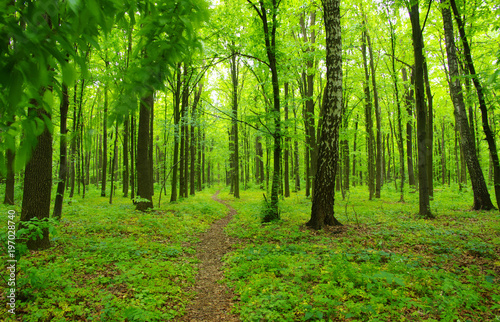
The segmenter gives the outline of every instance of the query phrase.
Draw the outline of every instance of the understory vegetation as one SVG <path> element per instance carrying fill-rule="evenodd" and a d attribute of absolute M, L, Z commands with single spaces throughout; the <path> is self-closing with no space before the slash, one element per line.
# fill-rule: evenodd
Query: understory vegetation
<path fill-rule="evenodd" d="M 431 206 L 438 217 L 434 220 L 416 219 L 415 212 L 418 199 L 416 194 L 407 194 L 406 203 L 398 203 L 399 194 L 387 186 L 381 199 L 369 201 L 363 189 L 351 188 L 344 200 L 337 198 L 335 206 L 336 217 L 344 223 L 344 227 L 333 227 L 317 232 L 305 229 L 302 224 L 308 219 L 311 203 L 297 194 L 281 202 L 281 222 L 261 224 L 257 209 L 261 206 L 261 192 L 245 193 L 241 200 L 231 200 L 238 213 L 226 231 L 240 240 L 238 248 L 225 258 L 226 282 L 233 287 L 240 299 L 237 309 L 243 321 L 494 321 L 500 320 L 500 291 L 498 278 L 500 270 L 500 212 L 483 212 L 469 211 L 471 200 L 470 193 L 449 187 L 437 189 Z"/>
<path fill-rule="evenodd" d="M 247 190 L 236 200 L 229 193 L 229 189 L 224 189 L 219 196 L 228 201 L 238 212 L 226 228 L 226 233 L 236 240 L 232 251 L 224 259 L 225 281 L 235 292 L 236 312 L 243 321 L 497 321 L 500 317 L 500 212 L 470 211 L 471 197 L 470 191 L 445 186 L 437 188 L 431 205 L 438 218 L 434 220 L 416 219 L 415 212 L 418 196 L 414 193 L 406 193 L 406 203 L 399 203 L 399 193 L 386 184 L 382 199 L 368 201 L 366 191 L 353 187 L 343 200 L 339 197 L 336 201 L 336 215 L 345 226 L 316 231 L 305 229 L 303 224 L 308 219 L 311 202 L 302 195 L 295 194 L 280 203 L 281 221 L 261 224 L 262 190 Z M 164 203 L 160 208 L 144 213 L 135 211 L 127 198 L 116 197 L 113 206 L 99 196 L 99 191 L 91 189 L 84 200 L 76 196 L 66 208 L 66 215 L 53 229 L 52 246 L 49 250 L 19 254 L 17 283 L 19 288 L 16 319 L 4 321 L 154 321 L 180 320 L 186 313 L 185 308 L 194 297 L 193 287 L 197 270 L 197 261 L 194 255 L 197 236 L 217 219 L 225 216 L 228 209 L 210 198 L 216 190 L 210 189 L 176 203 Z"/>
<path fill-rule="evenodd" d="M 177 204 L 164 203 L 161 208 L 144 213 L 136 211 L 128 198 L 116 198 L 113 205 L 109 205 L 108 200 L 99 196 L 100 191 L 92 188 L 84 200 L 76 196 L 66 208 L 65 216 L 55 228 L 56 234 L 52 238 L 53 247 L 46 251 L 27 253 L 21 256 L 18 265 L 17 286 L 19 290 L 16 306 L 17 320 L 29 322 L 46 321 L 167 321 L 183 315 L 187 304 L 194 294 L 190 289 L 194 283 L 197 261 L 194 255 L 194 244 L 197 240 L 196 235 L 207 229 L 213 221 L 225 215 L 226 207 L 209 198 L 215 191 L 209 189 Z M 9 318 L 5 306 L 0 313 L 1 318 Z M 1 292 L 1 301 L 5 303 L 5 292 Z M 3 270 L 3 277 L 7 276 L 8 271 Z"/>

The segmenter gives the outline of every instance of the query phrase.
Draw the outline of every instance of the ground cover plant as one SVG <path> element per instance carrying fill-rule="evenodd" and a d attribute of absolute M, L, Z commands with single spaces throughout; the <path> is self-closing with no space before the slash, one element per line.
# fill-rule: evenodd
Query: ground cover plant
<path fill-rule="evenodd" d="M 332 227 L 318 232 L 305 229 L 303 224 L 309 219 L 310 201 L 296 194 L 282 201 L 281 221 L 262 224 L 258 214 L 262 207 L 261 192 L 245 193 L 239 201 L 226 196 L 239 212 L 226 229 L 227 233 L 241 239 L 238 249 L 225 257 L 226 283 L 233 287 L 240 298 L 237 309 L 243 321 L 303 321 L 307 320 L 328 321 L 491 321 L 500 320 L 500 290 L 499 286 L 500 260 L 500 215 L 498 211 L 483 212 L 469 211 L 471 202 L 470 194 L 451 187 L 438 188 L 431 206 L 438 217 L 434 220 L 419 219 L 415 215 L 418 198 L 413 194 L 407 194 L 406 203 L 398 203 L 399 194 L 387 186 L 381 199 L 368 201 L 366 189 L 351 188 L 344 201 L 338 198 L 335 206 L 337 218 L 344 223 L 344 227 Z"/>
<path fill-rule="evenodd" d="M 7 314 L 5 306 L 0 315 L 8 321 L 164 321 L 184 315 L 187 304 L 194 294 L 189 290 L 194 282 L 197 261 L 193 255 L 196 235 L 208 228 L 213 221 L 225 215 L 226 208 L 209 197 L 215 192 L 209 189 L 188 200 L 173 204 L 166 203 L 160 208 L 145 213 L 136 211 L 128 198 L 116 198 L 113 205 L 109 205 L 108 199 L 99 197 L 99 191 L 91 189 L 85 199 L 74 198 L 69 205 L 65 205 L 65 215 L 53 231 L 58 233 L 52 238 L 52 247 L 46 251 L 23 254 L 18 261 L 16 319 Z M 2 301 L 5 301 L 6 292 L 2 292 Z M 2 274 L 5 279 L 8 273 L 4 270 Z"/>

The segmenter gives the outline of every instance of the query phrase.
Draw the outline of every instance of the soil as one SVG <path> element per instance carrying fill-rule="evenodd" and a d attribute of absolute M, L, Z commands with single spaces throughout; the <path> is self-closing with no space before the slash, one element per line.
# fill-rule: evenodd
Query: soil
<path fill-rule="evenodd" d="M 224 277 L 222 269 L 222 257 L 231 250 L 231 246 L 236 241 L 228 236 L 224 233 L 224 228 L 236 213 L 235 209 L 217 197 L 219 190 L 212 197 L 212 199 L 225 205 L 229 211 L 227 216 L 217 221 L 204 233 L 200 237 L 200 241 L 196 247 L 196 256 L 199 260 L 198 273 L 196 277 L 196 282 L 193 290 L 196 294 L 192 303 L 186 307 L 186 314 L 181 321 L 239 321 L 238 317 L 231 313 L 235 301 L 233 300 L 235 296 L 231 289 L 230 289 L 221 282 Z"/>

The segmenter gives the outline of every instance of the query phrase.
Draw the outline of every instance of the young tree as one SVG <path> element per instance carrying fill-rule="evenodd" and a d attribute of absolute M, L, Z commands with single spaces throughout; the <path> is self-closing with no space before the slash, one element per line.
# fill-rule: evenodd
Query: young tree
<path fill-rule="evenodd" d="M 277 18 L 280 1 L 272 0 L 270 7 L 266 6 L 264 0 L 259 0 L 259 7 L 250 0 L 247 0 L 254 9 L 261 20 L 263 27 L 266 52 L 268 60 L 268 66 L 271 72 L 272 77 L 273 99 L 274 110 L 273 108 L 274 130 L 273 136 L 274 138 L 273 164 L 274 168 L 271 191 L 271 197 L 270 208 L 264 219 L 267 222 L 279 219 L 278 198 L 278 193 L 280 185 L 281 142 L 280 100 L 280 95 L 278 75 L 278 70 L 276 52 L 276 33 L 278 25 Z M 271 15 L 271 21 L 268 20 L 268 11 Z"/>
<path fill-rule="evenodd" d="M 326 225 L 340 225 L 340 223 L 334 216 L 335 178 L 337 170 L 337 165 L 339 157 L 339 130 L 341 121 L 342 105 L 342 49 L 340 15 L 340 0 L 323 0 L 324 16 L 324 20 L 326 32 L 326 54 L 327 82 L 323 107 L 323 119 L 319 144 L 317 170 L 316 177 L 314 183 L 314 191 L 312 202 L 311 218 L 306 225 L 314 229 L 320 229 Z"/>

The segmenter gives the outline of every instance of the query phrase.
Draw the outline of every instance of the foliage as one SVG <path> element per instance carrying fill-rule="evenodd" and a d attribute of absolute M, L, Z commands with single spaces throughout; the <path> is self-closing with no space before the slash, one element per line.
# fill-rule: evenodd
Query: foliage
<path fill-rule="evenodd" d="M 58 227 L 59 232 L 57 236 L 52 235 L 52 247 L 50 251 L 26 253 L 19 261 L 17 267 L 17 314 L 25 321 L 74 321 L 78 320 L 111 321 L 164 321 L 183 315 L 186 305 L 193 295 L 189 290 L 194 282 L 197 261 L 194 257 L 193 243 L 197 241 L 196 235 L 208 228 L 212 222 L 226 214 L 226 207 L 211 200 L 212 190 L 201 193 L 197 196 L 176 204 L 170 204 L 147 213 L 136 212 L 128 199 L 116 197 L 112 206 L 99 197 L 100 190 L 91 189 L 86 200 L 76 197 L 71 204 L 65 206 L 65 213 Z M 0 298 L 5 301 L 5 292 Z"/>
<path fill-rule="evenodd" d="M 376 201 L 368 201 L 364 189 L 353 189 L 350 198 L 336 203 L 336 215 L 347 225 L 342 228 L 332 228 L 318 232 L 306 230 L 302 225 L 308 216 L 311 203 L 296 194 L 282 203 L 282 222 L 261 225 L 255 214 L 260 202 L 258 192 L 246 193 L 241 201 L 232 201 L 239 213 L 227 229 L 227 233 L 240 238 L 239 248 L 225 258 L 226 283 L 232 287 L 241 299 L 236 309 L 243 321 L 302 321 L 307 320 L 330 321 L 359 320 L 367 321 L 446 320 L 491 320 L 500 314 L 498 302 L 500 262 L 499 240 L 497 233 L 500 228 L 500 215 L 496 213 L 470 212 L 466 210 L 471 201 L 462 194 L 456 194 L 452 188 L 444 188 L 435 194 L 434 206 L 438 215 L 435 221 L 415 220 L 413 212 L 418 201 L 415 196 L 409 197 L 406 203 L 395 203 L 399 194 L 387 186 L 383 194 L 389 196 Z"/>

